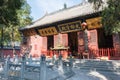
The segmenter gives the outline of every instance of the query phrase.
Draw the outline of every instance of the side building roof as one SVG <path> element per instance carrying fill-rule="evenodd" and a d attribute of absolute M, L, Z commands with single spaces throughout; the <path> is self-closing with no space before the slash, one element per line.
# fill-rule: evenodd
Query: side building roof
<path fill-rule="evenodd" d="M 95 13 L 102 11 L 103 7 L 107 6 L 106 5 L 105 3 L 103 6 L 96 10 L 94 8 L 94 4 L 93 3 L 85 2 L 83 3 L 82 3 L 78 5 L 68 8 L 57 11 L 49 14 L 47 14 L 33 23 L 32 24 L 20 29 L 21 30 L 23 30 L 33 28 L 40 26 L 51 24 L 57 22 L 64 20 L 66 20 L 78 17 L 87 15 Z"/>

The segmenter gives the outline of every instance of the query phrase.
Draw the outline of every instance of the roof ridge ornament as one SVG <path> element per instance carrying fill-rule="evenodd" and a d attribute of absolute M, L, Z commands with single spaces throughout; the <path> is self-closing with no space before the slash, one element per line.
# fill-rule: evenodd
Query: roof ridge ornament
<path fill-rule="evenodd" d="M 66 9 L 67 8 L 67 4 L 65 2 L 64 4 L 64 9 Z"/>

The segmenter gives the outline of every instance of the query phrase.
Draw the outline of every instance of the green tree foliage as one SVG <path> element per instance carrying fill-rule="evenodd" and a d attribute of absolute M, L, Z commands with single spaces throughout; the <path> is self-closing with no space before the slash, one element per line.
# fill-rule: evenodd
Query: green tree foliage
<path fill-rule="evenodd" d="M 20 0 L 0 0 L 0 23 L 7 25 L 10 25 L 7 23 L 13 24 L 17 24 L 17 14 L 16 10 L 20 9 L 22 5 L 22 1 Z M 16 21 L 16 22 L 15 23 L 15 21 Z"/>
<path fill-rule="evenodd" d="M 97 10 L 100 6 L 102 6 L 103 3 L 105 3 L 101 0 L 89 0 L 87 1 L 94 4 L 94 8 Z"/>
<path fill-rule="evenodd" d="M 120 0 L 107 0 L 107 7 L 103 8 L 102 15 L 101 14 L 102 18 L 102 23 L 104 27 L 105 31 L 107 35 L 115 33 L 120 33 Z M 104 5 L 103 0 L 89 0 L 89 2 L 93 2 L 95 5 L 95 9 L 98 9 L 103 3 Z"/>
<path fill-rule="evenodd" d="M 2 29 L 3 28 L 4 33 L 3 31 L 4 42 L 13 41 L 19 41 L 20 39 L 20 35 L 18 30 L 19 28 L 29 24 L 31 23 L 32 19 L 30 15 L 30 6 L 27 4 L 27 0 L 0 0 L 0 24 L 4 24 L 6 26 L 4 27 L 1 28 L 0 27 L 1 31 Z M 2 34 L 1 32 L 0 34 Z"/>
<path fill-rule="evenodd" d="M 108 7 L 104 9 L 103 13 L 102 11 L 102 15 L 103 19 L 102 17 L 102 23 L 106 32 L 106 34 L 119 33 L 120 31 L 120 0 L 108 0 L 107 4 L 108 2 Z"/>

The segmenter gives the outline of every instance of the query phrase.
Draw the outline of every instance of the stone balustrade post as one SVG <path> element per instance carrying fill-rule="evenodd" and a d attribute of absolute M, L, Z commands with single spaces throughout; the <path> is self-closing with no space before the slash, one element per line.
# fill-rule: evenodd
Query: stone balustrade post
<path fill-rule="evenodd" d="M 69 60 L 70 64 L 70 68 L 74 67 L 73 66 L 73 59 L 71 54 Z"/>
<path fill-rule="evenodd" d="M 59 59 L 58 63 L 59 61 L 58 66 L 58 70 L 62 73 L 64 73 L 63 69 L 63 65 L 62 56 L 60 53 L 59 58 Z"/>
<path fill-rule="evenodd" d="M 10 56 L 8 55 L 5 62 L 4 69 L 4 74 L 5 78 L 7 78 L 8 80 L 9 74 L 9 68 L 10 60 Z"/>
<path fill-rule="evenodd" d="M 21 67 L 21 71 L 20 69 L 21 73 L 20 80 L 24 80 L 24 73 L 26 61 L 25 56 L 22 57 Z"/>
<path fill-rule="evenodd" d="M 31 54 L 28 60 L 30 65 L 31 63 L 32 65 L 32 55 Z"/>
<path fill-rule="evenodd" d="M 15 55 L 14 60 L 14 64 L 18 64 L 19 63 L 18 56 L 19 55 Z"/>
<path fill-rule="evenodd" d="M 46 76 L 47 78 L 46 73 L 46 68 L 47 70 L 46 63 L 46 59 L 45 55 L 42 55 L 40 61 L 40 80 L 46 80 Z"/>
<path fill-rule="evenodd" d="M 57 58 L 55 53 L 52 58 L 52 62 L 54 65 L 57 59 L 55 58 Z"/>

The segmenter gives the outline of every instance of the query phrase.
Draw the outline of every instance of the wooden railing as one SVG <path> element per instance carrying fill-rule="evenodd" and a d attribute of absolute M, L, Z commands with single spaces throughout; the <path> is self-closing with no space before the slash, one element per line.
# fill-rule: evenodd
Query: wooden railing
<path fill-rule="evenodd" d="M 54 53 L 55 54 L 57 58 L 59 55 L 59 53 L 61 53 L 63 58 L 67 58 L 68 56 L 68 51 L 66 50 L 61 50 L 60 52 L 56 51 L 49 50 L 47 51 L 42 51 L 42 54 L 44 54 L 48 57 L 53 57 Z"/>
<path fill-rule="evenodd" d="M 116 50 L 115 48 L 102 48 L 98 49 L 90 49 L 89 53 L 89 57 L 92 58 L 96 58 L 94 59 L 99 58 L 103 58 L 104 57 L 108 59 L 117 59 L 118 60 L 119 59 L 120 61 L 120 50 Z M 47 56 L 52 57 L 54 53 L 58 53 L 55 51 L 54 52 L 50 50 L 46 51 L 41 52 Z"/>
<path fill-rule="evenodd" d="M 100 48 L 102 49 L 98 49 L 94 50 L 96 49 L 90 50 L 90 56 L 93 56 L 95 58 L 108 57 L 108 59 L 110 59 L 115 58 L 113 59 L 118 58 L 120 59 L 120 50 L 117 50 L 113 48 Z"/>
<path fill-rule="evenodd" d="M 47 56 L 52 57 L 53 55 L 53 51 L 49 50 L 47 51 L 41 51 L 43 55 L 44 54 Z"/>

